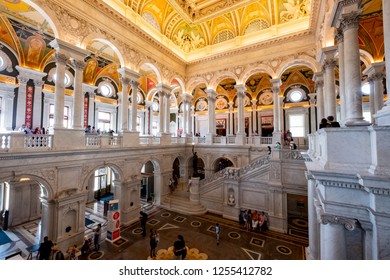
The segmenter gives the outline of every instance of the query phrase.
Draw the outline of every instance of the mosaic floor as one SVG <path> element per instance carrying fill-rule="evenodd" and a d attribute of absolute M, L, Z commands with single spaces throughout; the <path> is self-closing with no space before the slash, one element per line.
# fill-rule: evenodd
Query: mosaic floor
<path fill-rule="evenodd" d="M 212 260 L 234 259 L 241 260 L 249 259 L 256 260 L 301 260 L 305 259 L 305 248 L 308 244 L 307 235 L 307 221 L 298 217 L 289 218 L 288 234 L 282 234 L 270 231 L 263 233 L 246 231 L 239 226 L 238 222 L 225 219 L 218 215 L 208 214 L 200 216 L 193 216 L 180 214 L 160 208 L 151 208 L 147 225 L 147 233 L 152 227 L 159 232 L 160 239 L 157 249 L 157 260 L 171 259 L 178 259 L 174 256 L 172 246 L 178 234 L 183 235 L 188 249 L 187 259 Z M 142 238 L 140 224 L 136 223 L 121 230 L 121 238 L 114 242 L 105 241 L 105 218 L 102 214 L 103 203 L 95 203 L 87 206 L 86 213 L 86 234 L 90 235 L 94 227 L 99 223 L 103 223 L 102 240 L 100 251 L 80 256 L 79 259 L 129 260 L 150 259 L 149 237 Z M 30 257 L 34 258 L 38 248 L 39 225 L 40 221 L 38 220 L 5 231 L 12 242 L 0 245 L 0 259 L 16 251 L 21 250 L 23 259 L 28 259 L 30 251 L 34 251 Z M 214 229 L 215 223 L 219 223 L 221 227 L 220 243 L 217 245 Z"/>

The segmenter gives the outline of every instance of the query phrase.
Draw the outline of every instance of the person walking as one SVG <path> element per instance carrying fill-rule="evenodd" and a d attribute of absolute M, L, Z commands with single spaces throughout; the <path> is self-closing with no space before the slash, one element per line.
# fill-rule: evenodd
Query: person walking
<path fill-rule="evenodd" d="M 219 245 L 220 237 L 221 228 L 219 224 L 220 223 L 216 223 L 216 225 L 214 227 L 214 233 L 215 231 L 217 241 L 217 245 Z"/>
<path fill-rule="evenodd" d="M 152 258 L 156 258 L 156 250 L 158 242 L 158 236 L 157 232 L 153 229 L 150 229 L 150 257 Z"/>
<path fill-rule="evenodd" d="M 178 241 L 177 239 L 174 243 L 174 252 L 175 256 L 180 257 L 182 261 L 183 260 L 186 258 L 187 251 L 186 246 L 184 239 L 185 238 L 181 235 L 178 235 Z"/>
<path fill-rule="evenodd" d="M 41 243 L 39 248 L 38 251 L 37 259 L 42 260 L 49 260 L 52 252 L 52 248 L 54 245 L 52 241 L 50 240 L 49 240 L 48 236 L 45 236 L 44 239 L 45 240 Z"/>
<path fill-rule="evenodd" d="M 140 211 L 140 216 L 141 214 L 140 221 L 140 222 L 142 230 L 142 236 L 145 237 L 146 237 L 146 224 L 148 217 L 147 213 L 146 213 L 142 211 Z"/>
<path fill-rule="evenodd" d="M 100 248 L 100 244 L 101 228 L 101 224 L 99 223 L 95 229 L 94 232 L 94 245 L 95 251 L 98 251 Z"/>

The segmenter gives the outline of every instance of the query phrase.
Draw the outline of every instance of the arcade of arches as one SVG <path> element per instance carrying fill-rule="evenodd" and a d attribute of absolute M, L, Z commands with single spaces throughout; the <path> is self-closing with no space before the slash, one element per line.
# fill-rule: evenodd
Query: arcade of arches
<path fill-rule="evenodd" d="M 133 238 L 124 231 L 129 228 L 136 234 L 140 210 L 145 211 L 158 223 L 157 215 L 164 217 L 180 212 L 188 221 L 197 217 L 209 222 L 215 219 L 227 226 L 237 226 L 242 209 L 265 211 L 269 220 L 269 232 L 258 237 L 267 246 L 272 243 L 264 240 L 291 238 L 291 242 L 307 247 L 304 256 L 293 253 L 290 259 L 389 259 L 390 232 L 388 137 L 390 133 L 390 111 L 387 96 L 388 81 L 385 55 L 390 49 L 390 4 L 383 0 L 349 0 L 195 1 L 190 5 L 185 1 L 114 1 L 80 0 L 77 7 L 69 0 L 1 1 L 0 30 L 0 207 L 1 214 L 0 257 L 19 249 L 25 257 L 47 235 L 63 249 L 82 242 L 96 223 L 104 224 L 104 237 L 110 242 Z M 341 126 L 319 128 L 320 120 L 332 115 Z M 252 243 L 250 248 L 264 258 L 280 258 L 290 254 L 270 255 Z M 118 211 L 117 221 L 110 220 L 110 211 Z M 206 251 L 210 257 L 220 259 L 222 255 Z"/>

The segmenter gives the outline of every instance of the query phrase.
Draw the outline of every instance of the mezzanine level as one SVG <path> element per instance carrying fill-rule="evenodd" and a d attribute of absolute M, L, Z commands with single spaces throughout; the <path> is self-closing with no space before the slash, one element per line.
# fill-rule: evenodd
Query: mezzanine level
<path fill-rule="evenodd" d="M 125 135 L 116 135 L 112 136 L 108 135 L 82 134 L 78 131 L 74 133 L 79 136 L 77 141 L 72 137 L 63 139 L 63 135 L 51 134 L 25 134 L 21 132 L 0 133 L 0 153 L 26 152 L 58 150 L 67 149 L 71 147 L 75 149 L 92 149 L 101 148 L 108 149 L 130 147 Z M 267 146 L 272 145 L 272 137 L 263 137 L 257 136 L 245 137 L 243 143 L 238 143 L 236 136 L 215 136 L 211 138 L 201 137 L 172 137 L 168 134 L 160 137 L 156 136 L 139 136 L 136 134 L 131 141 L 134 147 L 138 146 L 153 145 L 153 146 L 171 144 L 197 144 L 240 145 Z M 62 138 L 60 143 L 55 138 Z M 64 143 L 69 142 L 65 146 Z"/>

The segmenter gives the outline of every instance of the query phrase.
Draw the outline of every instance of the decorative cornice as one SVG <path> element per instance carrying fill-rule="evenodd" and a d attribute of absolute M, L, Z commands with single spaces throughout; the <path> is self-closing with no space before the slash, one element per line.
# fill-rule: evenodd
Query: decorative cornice
<path fill-rule="evenodd" d="M 280 43 L 287 43 L 296 40 L 297 38 L 302 39 L 302 37 L 307 36 L 313 35 L 312 30 L 306 30 L 302 31 L 277 38 L 274 38 L 264 41 L 250 45 L 241 47 L 234 50 L 227 51 L 213 55 L 211 55 L 198 59 L 186 62 L 187 65 L 202 63 L 215 60 L 221 58 L 225 57 L 229 57 L 241 54 L 247 52 L 249 52 L 272 45 Z"/>

